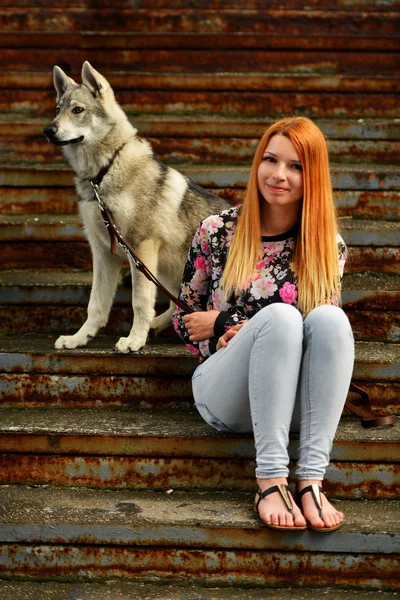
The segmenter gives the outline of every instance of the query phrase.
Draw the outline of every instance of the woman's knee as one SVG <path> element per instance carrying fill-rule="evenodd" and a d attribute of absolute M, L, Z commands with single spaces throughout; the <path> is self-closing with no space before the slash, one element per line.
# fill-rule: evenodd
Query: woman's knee
<path fill-rule="evenodd" d="M 305 326 L 314 334 L 318 334 L 332 342 L 336 339 L 339 341 L 346 340 L 350 340 L 353 344 L 353 335 L 350 323 L 348 318 L 344 311 L 339 307 L 332 305 L 321 305 L 312 310 L 307 316 L 305 320 Z"/>
<path fill-rule="evenodd" d="M 260 332 L 266 332 L 270 338 L 275 336 L 280 340 L 296 338 L 302 338 L 303 326 L 303 322 L 301 314 L 296 308 L 291 305 L 283 303 L 273 303 L 259 311 L 251 320 L 258 328 Z"/>

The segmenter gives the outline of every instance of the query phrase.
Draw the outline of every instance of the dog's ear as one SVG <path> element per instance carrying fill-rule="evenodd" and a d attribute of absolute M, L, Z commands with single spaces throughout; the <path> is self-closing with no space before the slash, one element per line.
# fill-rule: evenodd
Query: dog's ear
<path fill-rule="evenodd" d="M 85 61 L 82 67 L 82 83 L 87 86 L 94 96 L 103 95 L 110 87 L 110 85 L 106 79 L 98 72 L 94 69 L 88 61 Z"/>
<path fill-rule="evenodd" d="M 57 94 L 57 103 L 67 89 L 67 88 L 71 86 L 76 85 L 76 82 L 72 78 L 68 77 L 62 69 L 58 66 L 54 66 L 53 71 L 53 78 L 54 86 L 56 90 Z"/>

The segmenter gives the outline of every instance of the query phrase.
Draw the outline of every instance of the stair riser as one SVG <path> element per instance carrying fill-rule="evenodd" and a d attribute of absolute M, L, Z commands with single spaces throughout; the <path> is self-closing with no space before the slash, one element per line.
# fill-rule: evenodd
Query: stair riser
<path fill-rule="evenodd" d="M 86 306 L 67 306 L 62 307 L 37 303 L 33 305 L 1 305 L 2 318 L 0 324 L 0 334 L 7 334 L 11 332 L 15 335 L 30 332 L 37 332 L 57 335 L 75 333 L 86 319 Z M 400 312 L 348 311 L 348 316 L 352 325 L 356 341 L 400 342 Z M 125 306 L 112 309 L 107 325 L 103 328 L 101 332 L 118 336 L 128 334 L 132 325 L 133 313 L 130 307 Z M 179 339 L 171 328 L 166 330 L 159 336 L 163 339 L 168 339 L 172 342 L 178 342 Z"/>
<path fill-rule="evenodd" d="M 176 40 L 181 40 L 183 33 L 189 34 L 188 48 L 192 39 L 196 34 L 213 33 L 224 38 L 224 34 L 238 33 L 258 36 L 262 31 L 267 39 L 270 35 L 286 33 L 293 41 L 300 36 L 309 36 L 311 30 L 316 33 L 324 40 L 328 37 L 349 35 L 349 15 L 347 11 L 338 9 L 329 13 L 317 10 L 297 11 L 294 6 L 289 10 L 267 9 L 263 11 L 238 10 L 238 4 L 233 9 L 228 6 L 221 10 L 215 10 L 215 5 L 209 6 L 212 10 L 197 9 L 185 6 L 185 11 L 174 8 L 161 10 L 154 7 L 150 9 L 126 7 L 121 16 L 119 10 L 104 9 L 103 6 L 84 10 L 77 10 L 68 6 L 61 13 L 52 6 L 45 11 L 33 6 L 28 17 L 24 8 L 15 8 L 12 13 L 4 9 L 0 11 L 0 29 L 11 32 L 40 31 L 53 34 L 58 32 L 69 33 L 85 31 L 98 32 L 108 31 L 126 33 L 148 33 L 153 28 L 158 34 L 173 33 Z M 353 35 L 373 39 L 377 37 L 396 37 L 399 24 L 398 13 L 380 13 L 379 21 L 371 14 L 364 12 L 352 15 L 351 31 Z M 103 60 L 111 63 L 112 53 L 103 53 Z M 103 42 L 99 47 L 107 48 L 107 43 Z M 176 48 L 181 49 L 185 47 L 183 42 Z"/>
<path fill-rule="evenodd" d="M 110 375 L 89 377 L 91 376 L 57 375 L 0 374 L 0 404 L 4 406 L 39 407 L 59 406 L 64 408 L 93 407 L 131 408 L 148 409 L 189 409 L 193 404 L 190 378 L 168 377 L 121 377 Z M 395 407 L 381 405 L 381 410 L 392 412 Z M 398 408 L 400 414 L 400 404 Z"/>
<path fill-rule="evenodd" d="M 120 354 L 115 353 L 113 345 L 100 353 L 96 351 L 80 355 L 79 350 L 67 352 L 53 352 L 53 340 L 50 340 L 48 350 L 37 353 L 23 350 L 14 353 L 0 352 L 0 371 L 4 373 L 12 373 L 53 374 L 58 375 L 75 373 L 81 375 L 104 375 L 104 374 L 136 376 L 140 375 L 161 376 L 190 376 L 198 365 L 198 361 L 195 357 L 188 354 L 182 355 L 183 345 L 177 344 L 173 347 L 168 348 L 168 355 L 149 356 L 140 353 L 132 355 Z M 378 382 L 397 383 L 400 377 L 398 360 L 385 355 L 376 360 L 368 359 L 358 359 L 356 346 L 356 361 L 353 375 L 356 380 L 375 384 Z M 88 346 L 93 349 L 93 342 Z M 375 352 L 374 347 L 370 351 Z"/>
<path fill-rule="evenodd" d="M 222 489 L 253 490 L 255 483 L 254 475 L 255 465 L 253 460 L 217 459 L 143 458 L 128 457 L 66 456 L 11 454 L 0 454 L 0 484 L 17 483 L 31 485 L 45 484 L 117 489 Z M 327 493 L 339 498 L 397 498 L 400 493 L 400 480 L 398 464 L 346 463 L 333 463 L 328 467 L 324 484 Z"/>
<path fill-rule="evenodd" d="M 59 215 L 55 216 L 49 220 L 45 217 L 30 216 L 16 218 L 4 216 L 0 221 L 0 242 L 22 243 L 21 241 L 42 243 L 70 243 L 86 241 L 87 237 L 84 232 L 83 225 L 77 216 L 70 218 Z M 354 222 L 347 219 L 340 219 L 338 224 L 345 242 L 349 248 L 356 247 L 368 246 L 379 247 L 400 247 L 400 227 L 398 223 L 373 223 L 372 226 L 364 220 Z"/>
<path fill-rule="evenodd" d="M 163 582 L 183 579 L 187 582 L 205 582 L 209 585 L 257 585 L 261 586 L 294 585 L 310 585 L 375 589 L 399 589 L 398 572 L 398 556 L 329 553 L 311 554 L 287 552 L 224 550 L 190 550 L 163 548 L 139 548 L 80 546 L 61 546 L 4 544 L 0 549 L 0 577 L 27 578 L 25 577 L 65 580 L 90 580 L 112 578 L 141 578 Z"/>
<path fill-rule="evenodd" d="M 75 190 L 71 188 L 2 188 L 0 192 L 0 214 L 5 215 L 40 214 L 75 214 L 78 209 Z M 400 192 L 348 191 L 339 191 L 334 192 L 335 201 L 341 216 L 351 216 L 355 218 L 363 218 L 393 220 L 400 220 Z M 210 187 L 209 190 L 213 193 L 228 200 L 232 205 L 243 202 L 244 190 L 236 188 L 220 188 Z"/>
<path fill-rule="evenodd" d="M 363 93 L 361 96 L 336 92 L 325 94 L 313 92 L 300 92 L 294 95 L 293 92 L 249 91 L 193 91 L 170 90 L 165 91 L 128 89 L 117 92 L 117 100 L 132 119 L 139 115 L 162 114 L 168 115 L 207 116 L 214 117 L 218 113 L 225 117 L 241 118 L 245 113 L 248 117 L 265 118 L 279 118 L 284 114 L 297 114 L 315 119 L 331 117 L 344 118 L 396 118 L 398 114 L 398 102 L 396 94 Z M 44 90 L 7 90 L 2 90 L 0 98 L 0 111 L 6 115 L 24 117 L 42 117 L 46 115 L 49 121 L 54 118 L 55 92 Z M 384 55 L 390 57 L 382 67 L 382 75 L 393 76 L 393 66 L 399 63 L 397 55 Z M 364 75 L 379 75 L 380 64 L 374 67 L 364 69 Z M 57 56 L 54 62 L 43 64 L 38 67 L 51 73 L 53 65 L 60 61 Z M 351 74 L 346 62 L 332 74 Z M 319 65 L 311 63 L 305 68 L 311 73 L 315 73 Z M 82 57 L 77 59 L 79 67 L 88 56 L 86 51 Z M 362 64 L 366 65 L 370 55 L 361 55 Z M 187 65 L 192 58 L 183 56 L 183 59 Z M 291 64 L 282 66 L 282 71 L 290 69 Z M 192 63 L 197 66 L 197 51 Z M 293 68 L 302 68 L 301 64 L 295 65 L 292 59 Z M 94 58 L 90 57 L 94 64 L 101 70 Z M 145 68 L 142 63 L 136 70 Z M 184 65 L 180 65 L 179 70 L 184 70 Z M 147 70 L 154 70 L 150 64 Z M 291 60 L 287 55 L 283 59 Z M 216 55 L 214 51 L 210 59 Z M 131 69 L 136 68 L 130 64 Z M 48 52 L 44 50 L 46 57 Z"/>
<path fill-rule="evenodd" d="M 77 309 L 82 306 L 86 308 L 90 297 L 92 274 L 88 272 L 86 281 L 91 283 L 80 282 L 76 284 L 72 283 L 66 285 L 62 274 L 53 273 L 53 280 L 44 283 L 36 281 L 32 282 L 32 274 L 25 276 L 18 272 L 19 279 L 24 283 L 13 282 L 13 276 L 11 272 L 9 280 L 3 282 L 0 292 L 1 303 L 5 310 L 11 310 L 17 306 L 19 311 L 32 310 L 38 305 L 46 305 L 46 310 L 51 310 L 52 305 L 57 305 L 59 312 L 63 311 L 66 315 L 74 305 Z M 387 282 L 383 282 L 379 290 L 368 290 L 369 282 L 360 281 L 365 285 L 364 289 L 348 289 L 353 281 L 345 275 L 343 282 L 342 297 L 343 308 L 350 313 L 363 311 L 388 312 L 396 312 L 400 306 L 400 290 L 396 288 L 396 280 L 393 280 L 393 289 L 383 289 Z M 129 285 L 120 285 L 117 290 L 112 306 L 118 306 L 118 310 L 125 310 L 131 306 L 132 292 Z M 157 298 L 156 310 L 164 310 L 168 305 L 167 296 Z M 375 287 L 379 279 L 373 279 Z M 4 278 L 4 274 L 0 275 L 0 280 Z M 20 317 L 20 312 L 13 317 Z M 33 311 L 30 317 L 34 318 Z M 51 318 L 55 318 L 55 313 Z"/>
<path fill-rule="evenodd" d="M 78 457 L 87 457 L 87 471 L 90 472 L 91 460 L 97 456 L 117 457 L 116 461 L 123 457 L 127 457 L 128 463 L 133 457 L 136 461 L 150 458 L 155 464 L 160 456 L 183 461 L 189 458 L 199 462 L 203 459 L 209 463 L 216 459 L 226 459 L 230 461 L 253 461 L 255 457 L 254 441 L 252 434 L 215 437 L 215 432 L 210 428 L 208 437 L 202 429 L 202 435 L 189 436 L 187 432 L 180 435 L 171 433 L 167 436 L 153 431 L 147 432 L 142 430 L 141 435 L 129 434 L 107 433 L 100 427 L 96 432 L 96 423 L 92 423 L 89 432 L 87 426 L 82 433 L 76 433 L 76 428 L 66 427 L 66 431 L 59 431 L 60 427 L 55 426 L 55 430 L 50 433 L 38 433 L 39 426 L 32 432 L 0 432 L 0 454 L 4 452 L 3 459 L 7 460 L 6 454 L 11 454 L 10 462 L 17 461 L 23 455 L 46 455 L 50 462 L 51 455 L 68 456 L 68 460 Z M 376 463 L 384 463 L 383 473 L 390 473 L 394 464 L 400 463 L 400 450 L 390 441 L 376 440 L 360 440 L 360 432 L 356 440 L 336 439 L 331 453 L 332 467 L 339 472 L 344 468 L 343 460 L 350 464 L 350 469 L 354 476 L 357 470 L 375 471 Z M 299 440 L 290 439 L 289 448 L 290 459 L 297 460 Z M 339 427 L 339 431 L 344 430 L 348 425 L 355 427 L 354 422 L 342 422 Z M 184 414 L 192 423 L 196 422 L 192 415 Z M 241 462 L 241 470 L 247 467 Z M 127 416 L 128 423 L 132 413 Z M 397 478 L 393 485 L 397 486 Z M 224 465 L 220 460 L 217 464 Z M 169 418 L 163 413 L 164 418 Z"/>
<path fill-rule="evenodd" d="M 192 163 L 209 164 L 228 164 L 233 162 L 237 164 L 243 163 L 247 165 L 251 163 L 259 142 L 260 138 L 252 139 L 235 138 L 231 139 L 222 139 L 202 137 L 201 139 L 174 138 L 148 139 L 159 159 L 170 164 L 188 161 Z M 365 163 L 395 164 L 400 153 L 400 141 L 332 141 L 327 144 L 331 161 L 337 160 Z M 0 139 L 0 150 L 1 160 L 7 163 L 23 165 L 26 161 L 49 162 L 64 162 L 59 148 L 45 142 L 43 135 L 37 137 L 21 140 L 11 137 L 4 139 Z"/>
<path fill-rule="evenodd" d="M 66 544 L 71 545 L 95 543 L 97 547 L 107 545 L 154 547 L 166 547 L 193 548 L 194 544 L 197 548 L 249 550 L 253 551 L 266 551 L 273 537 L 273 550 L 294 552 L 293 535 L 278 534 L 254 528 L 200 526 L 177 526 L 169 525 L 144 528 L 142 524 L 131 523 L 126 527 L 107 525 L 103 527 L 96 525 L 56 523 L 54 525 L 38 524 L 2 526 L 2 544 L 17 542 L 24 544 Z M 302 550 L 318 552 L 330 552 L 339 554 L 354 553 L 355 547 L 359 556 L 365 553 L 375 554 L 379 552 L 385 554 L 395 553 L 398 548 L 398 535 L 373 535 L 352 533 L 336 534 L 336 540 L 329 539 L 330 544 L 320 536 L 312 535 L 308 532 L 296 535 L 297 548 L 301 537 Z M 129 515 L 129 505 L 126 510 Z"/>
<path fill-rule="evenodd" d="M 359 15 L 359 10 L 377 12 L 381 15 L 385 15 L 385 13 L 395 11 L 400 8 L 400 0 L 346 0 L 339 3 L 343 10 L 350 11 L 348 18 Z M 195 0 L 189 3 L 185 0 L 147 0 L 143 2 L 136 2 L 135 7 L 150 9 L 186 9 L 198 4 Z M 201 5 L 203 10 L 230 9 L 236 10 L 242 8 L 240 0 L 202 0 Z M 269 10 L 282 10 L 286 8 L 304 10 L 304 0 L 269 0 L 268 4 Z M 338 0 L 308 0 L 308 7 L 321 10 L 338 11 Z M 92 0 L 59 0 L 57 7 L 65 7 L 69 9 L 78 8 L 93 9 Z M 100 5 L 104 8 L 114 8 L 132 9 L 132 0 L 102 0 Z M 265 0 L 247 0 L 246 9 L 265 9 Z M 54 8 L 54 0 L 35 0 L 35 7 Z M 19 0 L 18 7 L 25 7 L 32 8 L 32 0 Z M 15 8 L 15 0 L 3 0 L 2 6 Z"/>
<path fill-rule="evenodd" d="M 400 187 L 400 175 L 384 164 L 380 169 L 373 168 L 367 169 L 356 164 L 352 166 L 352 170 L 344 170 L 333 163 L 331 170 L 331 179 L 334 190 L 371 192 L 398 191 Z M 74 176 L 64 162 L 57 168 L 50 168 L 46 165 L 40 166 L 36 164 L 22 167 L 11 165 L 5 165 L 0 171 L 0 185 L 12 187 L 67 188 L 73 187 Z M 250 170 L 249 166 L 239 166 L 225 168 L 199 165 L 182 164 L 173 166 L 177 167 L 180 172 L 202 187 L 223 189 L 234 187 L 244 189 L 247 184 Z"/>
<path fill-rule="evenodd" d="M 32 269 L 36 268 L 59 269 L 81 269 L 90 270 L 92 266 L 92 260 L 88 243 L 84 242 L 28 242 L 0 242 L 0 270 L 7 269 Z M 400 274 L 400 247 L 367 247 L 352 246 L 351 251 L 351 259 L 346 266 L 346 273 L 360 273 L 364 272 L 383 273 L 396 275 Z"/>
<path fill-rule="evenodd" d="M 171 376 L 167 378 L 122 376 L 50 375 L 45 375 L 1 373 L 0 378 L 0 406 L 35 407 L 87 408 L 100 406 L 115 408 L 166 409 L 193 410 L 193 402 L 190 377 L 182 378 Z M 358 384 L 368 392 L 375 411 L 381 414 L 400 414 L 400 384 L 390 383 L 367 383 L 359 380 Z"/>
<path fill-rule="evenodd" d="M 178 137 L 199 139 L 206 137 L 222 139 L 243 138 L 253 138 L 260 139 L 266 128 L 274 122 L 268 114 L 258 119 L 247 120 L 245 116 L 233 119 L 215 117 L 211 119 L 200 118 L 182 119 L 177 114 L 169 118 L 159 114 L 140 116 L 136 114 L 132 123 L 138 130 L 140 135 L 150 139 L 171 138 L 176 141 Z M 261 75 L 242 74 L 238 75 L 216 74 L 218 75 L 197 74 L 193 76 L 186 74 L 158 74 L 128 73 L 116 78 L 122 88 L 132 90 L 149 86 L 159 90 L 161 80 L 165 88 L 177 89 L 185 86 L 209 89 L 228 89 L 228 82 L 242 90 L 249 84 L 254 92 L 254 81 L 260 81 L 261 90 L 265 90 L 265 78 Z M 342 119 L 338 117 L 334 119 L 313 119 L 316 124 L 328 138 L 328 143 L 338 140 L 347 140 L 362 141 L 373 140 L 400 141 L 400 121 L 396 119 Z M 397 78 L 359 79 L 356 75 L 349 78 L 297 74 L 293 76 L 286 74 L 282 76 L 272 74 L 268 81 L 268 90 L 279 89 L 289 91 L 288 83 L 296 91 L 315 89 L 321 90 L 321 86 L 329 82 L 336 87 L 339 85 L 349 91 L 363 92 L 378 86 L 382 92 L 386 91 L 394 92 L 400 84 Z M 16 114 L 13 120 L 0 120 L 0 137 L 23 140 L 45 140 L 42 131 L 48 123 L 48 116 L 37 117 L 33 120 L 25 120 Z M 24 74 L 5 72 L 0 72 L 0 88 L 11 88 L 15 77 L 19 78 L 17 87 L 47 88 L 54 93 L 53 81 L 51 72 L 44 74 Z M 35 86 L 30 85 L 32 76 L 35 81 Z M 45 80 L 46 86 L 37 79 Z M 115 77 L 110 77 L 111 83 Z"/>

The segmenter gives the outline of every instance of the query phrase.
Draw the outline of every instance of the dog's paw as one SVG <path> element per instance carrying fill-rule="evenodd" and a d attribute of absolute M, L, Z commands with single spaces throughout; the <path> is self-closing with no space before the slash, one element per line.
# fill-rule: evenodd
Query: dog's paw
<path fill-rule="evenodd" d="M 86 341 L 81 341 L 74 335 L 70 336 L 61 336 L 56 340 L 55 344 L 55 348 L 58 349 L 73 349 L 86 344 Z"/>
<path fill-rule="evenodd" d="M 120 338 L 115 347 L 118 352 L 126 354 L 130 352 L 135 352 L 141 349 L 145 345 L 145 341 L 141 343 L 141 342 L 131 338 L 127 337 Z"/>

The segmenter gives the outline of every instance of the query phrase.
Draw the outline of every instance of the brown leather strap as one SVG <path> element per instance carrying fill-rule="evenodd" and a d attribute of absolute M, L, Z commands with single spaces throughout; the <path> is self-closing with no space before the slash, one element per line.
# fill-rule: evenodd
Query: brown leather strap
<path fill-rule="evenodd" d="M 361 418 L 361 422 L 364 427 L 368 428 L 387 425 L 395 425 L 397 420 L 395 415 L 384 415 L 386 416 L 379 415 L 371 410 L 371 402 L 368 393 L 363 389 L 351 382 L 350 387 L 350 391 L 357 393 L 360 397 L 354 401 L 355 402 L 347 400 L 345 404 L 346 408 Z"/>

